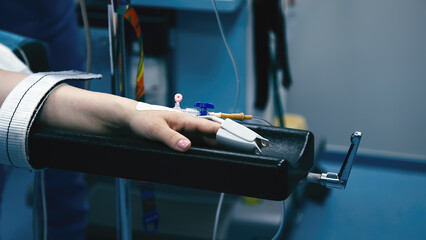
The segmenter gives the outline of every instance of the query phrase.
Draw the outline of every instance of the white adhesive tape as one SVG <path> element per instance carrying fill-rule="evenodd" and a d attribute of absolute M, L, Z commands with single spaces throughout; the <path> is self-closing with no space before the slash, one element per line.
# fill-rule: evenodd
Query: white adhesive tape
<path fill-rule="evenodd" d="M 163 106 L 158 105 L 154 105 L 142 102 L 138 102 L 136 106 L 136 109 L 140 111 L 151 110 L 171 111 L 176 112 L 181 112 L 179 110 Z"/>

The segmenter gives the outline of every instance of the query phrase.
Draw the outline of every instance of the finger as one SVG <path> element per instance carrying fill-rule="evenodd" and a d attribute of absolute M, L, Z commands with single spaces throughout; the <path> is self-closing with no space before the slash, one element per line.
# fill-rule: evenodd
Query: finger
<path fill-rule="evenodd" d="M 175 115 L 171 116 L 166 120 L 171 127 L 172 128 L 181 133 L 193 141 L 197 142 L 201 140 L 201 142 L 210 146 L 217 146 L 216 139 L 216 134 L 219 128 L 220 128 L 220 124 L 206 119 L 190 116 L 192 115 L 184 114 L 179 116 Z"/>
<path fill-rule="evenodd" d="M 183 152 L 188 150 L 191 146 L 191 144 L 190 140 L 181 134 L 176 131 L 172 129 L 165 123 L 160 127 L 153 131 L 152 136 L 156 140 L 163 142 L 165 144 L 174 150 Z"/>
<path fill-rule="evenodd" d="M 213 121 L 201 118 L 195 118 L 199 121 L 196 121 L 197 126 L 196 126 L 200 132 L 205 133 L 212 134 L 216 135 L 217 132 L 221 126 L 221 124 L 214 122 Z"/>
<path fill-rule="evenodd" d="M 172 127 L 173 128 L 179 131 L 190 132 L 197 132 L 202 134 L 215 135 L 219 129 L 221 124 L 205 119 L 196 117 L 186 114 L 180 114 L 180 118 L 176 118 L 176 115 L 172 116 L 173 115 L 170 115 L 167 121 Z"/>
<path fill-rule="evenodd" d="M 218 144 L 215 137 L 214 138 L 206 136 L 203 136 L 202 139 L 203 142 L 209 146 L 217 146 Z"/>

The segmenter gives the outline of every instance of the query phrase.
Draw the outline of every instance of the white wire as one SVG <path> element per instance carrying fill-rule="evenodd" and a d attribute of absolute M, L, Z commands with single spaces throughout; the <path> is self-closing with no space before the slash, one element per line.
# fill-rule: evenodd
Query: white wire
<path fill-rule="evenodd" d="M 239 99 L 240 89 L 240 79 L 237 65 L 233 54 L 227 42 L 225 35 L 223 31 L 221 22 L 218 11 L 217 9 L 215 0 L 212 0 L 212 3 L 217 21 L 220 32 L 225 45 L 233 65 L 234 70 L 236 78 L 236 86 L 237 84 L 236 91 L 236 98 L 234 106 L 233 112 L 236 112 Z M 218 229 L 220 214 L 223 201 L 225 193 L 221 193 L 219 199 L 217 207 L 212 238 L 212 240 L 216 240 L 217 233 Z M 278 231 L 272 240 L 276 240 L 280 238 L 282 234 L 284 226 L 285 220 L 285 201 L 283 201 L 282 216 L 282 220 Z M 266 121 L 265 119 L 265 122 L 270 123 Z"/>
<path fill-rule="evenodd" d="M 283 199 L 282 204 L 283 202 L 282 207 L 282 218 L 279 229 L 278 230 L 274 237 L 273 236 L 272 240 L 276 240 L 281 239 L 281 237 L 283 233 L 285 222 L 285 202 Z"/>
<path fill-rule="evenodd" d="M 233 112 L 236 112 L 237 110 L 237 105 L 239 100 L 240 88 L 240 79 L 237 65 L 233 54 L 228 44 L 224 33 L 222 28 L 222 24 L 220 19 L 219 14 L 217 9 L 215 0 L 212 0 L 212 3 L 217 21 L 220 32 L 225 45 L 233 65 L 234 70 L 236 79 L 236 86 L 237 84 L 236 91 L 236 98 L 233 110 Z"/>
<path fill-rule="evenodd" d="M 208 115 L 204 115 L 206 116 L 198 116 L 198 117 L 207 119 L 217 122 L 221 124 L 224 123 L 225 120 L 224 120 L 221 118 L 214 116 Z"/>
<path fill-rule="evenodd" d="M 240 79 L 237 64 L 235 60 L 234 56 L 229 46 L 224 33 L 223 30 L 222 25 L 216 5 L 216 4 L 215 0 L 212 0 L 212 3 L 215 14 L 220 32 L 224 43 L 230 58 L 232 62 L 235 74 L 236 80 L 236 97 L 233 112 L 236 112 L 238 104 L 240 91 Z M 216 212 L 212 240 L 216 240 L 217 230 L 218 230 L 218 226 L 222 204 L 224 197 L 224 193 L 221 193 L 220 196 Z"/>
<path fill-rule="evenodd" d="M 221 207 L 223 202 L 224 197 L 224 193 L 221 193 L 219 199 L 218 205 L 217 207 L 215 219 L 213 233 L 212 240 L 216 240 L 216 237 L 218 228 L 218 224 L 220 216 Z"/>
<path fill-rule="evenodd" d="M 91 37 L 86 7 L 85 0 L 80 0 L 80 6 L 82 17 L 82 19 L 85 31 L 86 43 L 86 51 L 87 59 L 86 68 L 86 72 L 90 72 L 91 71 L 92 59 L 92 50 Z M 88 89 L 90 88 L 90 81 L 86 81 L 85 88 Z"/>
<path fill-rule="evenodd" d="M 43 217 L 43 240 L 47 240 L 47 227 L 48 229 L 47 222 L 48 222 L 47 215 L 46 197 L 45 188 L 44 174 L 44 170 L 41 170 L 40 176 L 41 180 L 40 182 L 41 186 L 42 207 Z"/>
<path fill-rule="evenodd" d="M 274 125 L 270 123 L 270 122 L 263 118 L 255 116 L 253 116 L 253 120 L 261 121 L 262 122 L 266 125 L 271 126 L 272 126 Z"/>

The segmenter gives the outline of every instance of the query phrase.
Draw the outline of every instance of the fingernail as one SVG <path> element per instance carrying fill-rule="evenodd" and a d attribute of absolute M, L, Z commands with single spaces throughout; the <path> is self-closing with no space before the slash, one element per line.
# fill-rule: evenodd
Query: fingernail
<path fill-rule="evenodd" d="M 190 143 L 188 140 L 184 139 L 180 140 L 179 140 L 177 144 L 177 146 L 183 150 L 186 150 L 188 146 Z"/>

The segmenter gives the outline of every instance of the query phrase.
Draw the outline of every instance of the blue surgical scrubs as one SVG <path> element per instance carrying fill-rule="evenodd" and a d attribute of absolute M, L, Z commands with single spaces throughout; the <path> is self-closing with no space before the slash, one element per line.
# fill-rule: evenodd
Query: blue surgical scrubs
<path fill-rule="evenodd" d="M 72 69 L 79 70 L 83 70 L 83 48 L 79 41 L 77 20 L 75 12 L 76 8 L 72 0 L 0 0 L 0 29 L 15 33 L 43 41 L 48 45 L 48 55 L 50 66 L 52 71 L 66 70 Z M 46 197 L 48 213 L 48 224 L 49 240 L 59 239 L 64 240 L 70 239 L 77 240 L 85 238 L 85 229 L 88 223 L 88 208 L 86 199 L 87 187 L 83 174 L 75 172 L 64 171 L 48 169 L 45 173 L 46 191 Z M 4 185 L 3 173 L 4 167 L 0 165 L 0 196 Z"/>

